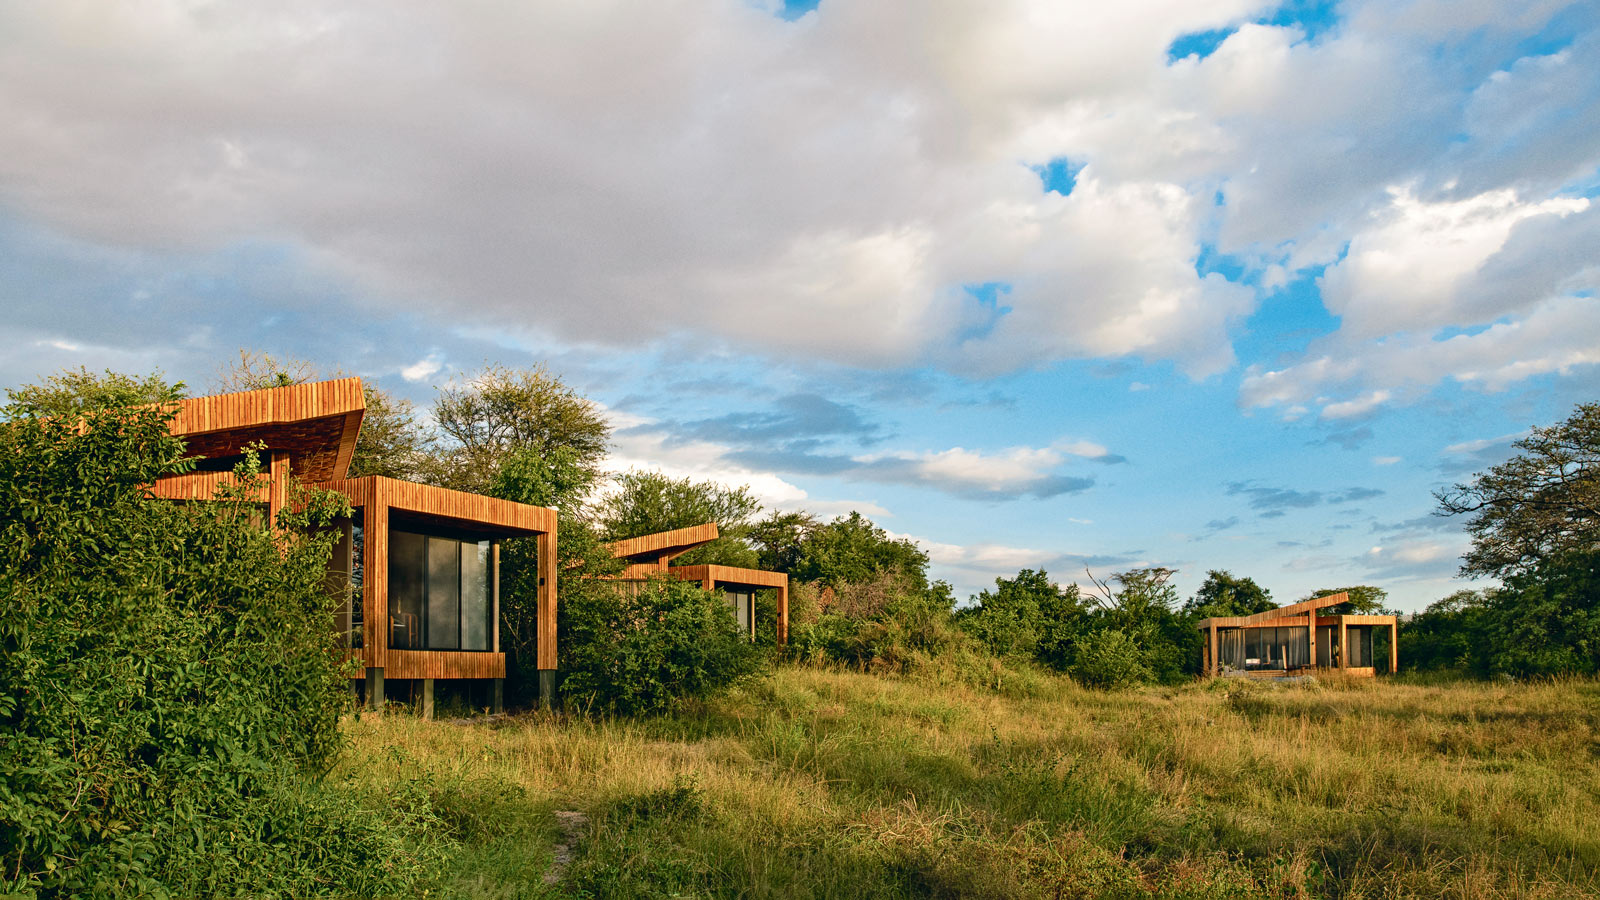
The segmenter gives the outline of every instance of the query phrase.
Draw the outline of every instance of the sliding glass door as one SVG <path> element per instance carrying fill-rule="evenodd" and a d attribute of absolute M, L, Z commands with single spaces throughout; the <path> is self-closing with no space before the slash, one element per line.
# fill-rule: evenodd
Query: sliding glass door
<path fill-rule="evenodd" d="M 394 530 L 390 534 L 389 585 L 390 646 L 397 649 L 457 650 L 478 651 L 492 650 L 494 636 L 491 543 Z"/>

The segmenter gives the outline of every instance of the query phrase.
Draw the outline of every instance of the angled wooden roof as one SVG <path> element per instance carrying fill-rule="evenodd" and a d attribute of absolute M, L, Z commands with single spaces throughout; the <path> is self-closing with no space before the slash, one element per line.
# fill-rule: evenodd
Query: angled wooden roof
<path fill-rule="evenodd" d="M 716 523 L 706 523 L 700 525 L 660 532 L 610 543 L 606 546 L 617 557 L 641 562 L 646 561 L 663 563 L 675 557 L 715 540 L 720 535 Z"/>
<path fill-rule="evenodd" d="M 1202 620 L 1196 626 L 1200 628 L 1207 628 L 1214 624 L 1219 627 L 1234 627 L 1264 625 L 1278 619 L 1307 616 L 1317 610 L 1349 601 L 1348 592 L 1340 592 L 1245 616 L 1214 617 Z"/>
<path fill-rule="evenodd" d="M 247 443 L 262 442 L 268 450 L 288 452 L 292 474 L 306 480 L 326 480 L 344 477 L 348 471 L 365 408 L 362 382 L 355 377 L 258 390 L 198 397 L 181 401 L 170 427 L 173 433 L 185 438 L 190 455 L 214 458 L 238 455 Z"/>
<path fill-rule="evenodd" d="M 788 583 L 788 577 L 786 573 L 755 569 L 717 565 L 699 565 L 697 566 L 674 566 L 669 569 L 670 574 L 682 580 L 701 582 L 710 581 L 717 585 L 759 588 L 786 587 Z"/>

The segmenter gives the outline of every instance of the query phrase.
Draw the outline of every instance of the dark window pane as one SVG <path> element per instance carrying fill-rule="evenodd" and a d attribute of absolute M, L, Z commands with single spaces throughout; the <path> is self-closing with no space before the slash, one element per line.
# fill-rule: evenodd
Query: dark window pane
<path fill-rule="evenodd" d="M 428 537 L 427 542 L 427 647 L 431 649 L 460 649 L 460 573 L 459 542 L 447 538 Z"/>
<path fill-rule="evenodd" d="M 425 590 L 425 553 L 426 539 L 419 535 L 398 531 L 390 531 L 389 554 L 389 646 L 399 649 L 421 649 Z"/>
<path fill-rule="evenodd" d="M 492 614 L 490 593 L 488 587 L 489 559 L 489 541 L 472 543 L 464 542 L 460 545 L 461 642 L 462 650 L 492 650 L 492 631 L 490 625 Z"/>

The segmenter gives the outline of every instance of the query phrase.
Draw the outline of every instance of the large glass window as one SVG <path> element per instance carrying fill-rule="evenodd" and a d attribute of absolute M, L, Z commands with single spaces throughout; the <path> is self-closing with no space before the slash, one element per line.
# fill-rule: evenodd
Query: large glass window
<path fill-rule="evenodd" d="M 1257 669 L 1290 669 L 1309 665 L 1309 632 L 1307 626 L 1280 626 L 1276 627 L 1245 628 L 1245 658 L 1246 668 Z"/>
<path fill-rule="evenodd" d="M 1348 640 L 1349 646 L 1347 651 L 1348 657 L 1346 665 L 1350 667 L 1370 667 L 1374 665 L 1373 658 L 1373 635 L 1372 626 L 1353 626 L 1347 626 Z"/>
<path fill-rule="evenodd" d="M 734 612 L 741 630 L 747 633 L 753 633 L 753 592 L 746 590 L 730 590 L 724 590 L 724 596 Z"/>
<path fill-rule="evenodd" d="M 491 542 L 467 540 L 393 530 L 390 539 L 390 603 L 391 647 L 402 649 L 467 650 L 481 651 L 494 649 Z"/>

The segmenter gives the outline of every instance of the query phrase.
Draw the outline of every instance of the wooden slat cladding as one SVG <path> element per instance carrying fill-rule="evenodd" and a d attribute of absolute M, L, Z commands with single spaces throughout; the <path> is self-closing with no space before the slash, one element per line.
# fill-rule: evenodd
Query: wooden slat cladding
<path fill-rule="evenodd" d="M 212 500 L 222 486 L 236 484 L 236 479 L 232 471 L 216 472 L 193 472 L 161 477 L 150 489 L 153 496 L 173 500 Z M 269 501 L 270 484 L 263 480 L 256 498 L 262 502 Z"/>
<path fill-rule="evenodd" d="M 718 527 L 714 522 L 651 534 L 611 543 L 606 546 L 617 558 L 632 559 L 645 556 L 651 559 L 637 559 L 638 562 L 657 561 L 664 562 L 663 557 L 668 558 L 679 555 L 716 539 L 719 535 Z"/>
<path fill-rule="evenodd" d="M 388 653 L 385 678 L 459 679 L 504 678 L 506 670 L 506 654 L 492 652 L 425 651 L 390 649 Z"/>
<path fill-rule="evenodd" d="M 553 533 L 556 528 L 557 514 L 555 510 L 501 499 L 387 478 L 379 478 L 379 492 L 391 508 L 423 515 L 494 526 L 510 535 L 516 534 Z"/>
<path fill-rule="evenodd" d="M 293 474 L 308 481 L 342 477 L 349 468 L 365 407 L 361 379 L 347 378 L 263 390 L 207 396 L 180 401 L 169 430 L 185 438 L 191 455 L 214 457 L 236 455 L 247 443 L 264 442 L 269 450 L 289 453 Z"/>
<path fill-rule="evenodd" d="M 671 575 L 682 580 L 706 582 L 710 581 L 720 584 L 766 588 L 787 587 L 789 577 L 784 573 L 753 569 L 715 565 L 701 565 L 699 566 L 676 566 L 669 569 Z"/>

